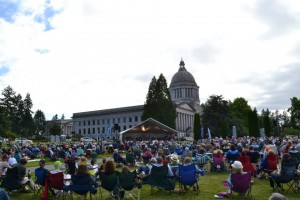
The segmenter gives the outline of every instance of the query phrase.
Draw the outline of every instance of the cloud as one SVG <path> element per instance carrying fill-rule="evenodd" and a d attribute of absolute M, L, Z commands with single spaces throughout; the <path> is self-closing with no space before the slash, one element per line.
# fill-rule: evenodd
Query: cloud
<path fill-rule="evenodd" d="M 198 59 L 201 62 L 205 64 L 209 64 L 210 63 L 215 62 L 216 58 L 217 55 L 220 54 L 221 51 L 216 47 L 212 44 L 211 43 L 207 43 L 193 50 L 193 54 L 196 60 Z"/>
<path fill-rule="evenodd" d="M 268 26 L 268 31 L 262 36 L 266 39 L 267 39 L 282 35 L 287 34 L 296 29 L 299 29 L 300 25 L 300 17 L 299 13 L 296 14 L 291 11 L 290 8 L 283 3 L 284 1 L 280 3 L 279 2 L 278 0 L 259 0 L 256 5 L 253 11 L 256 17 Z"/>
<path fill-rule="evenodd" d="M 298 63 L 290 64 L 282 67 L 281 69 L 273 73 L 266 73 L 262 74 L 258 73 L 254 73 L 246 78 L 238 80 L 235 84 L 244 84 L 251 85 L 254 90 L 249 93 L 247 100 L 253 104 L 259 110 L 268 108 L 271 110 L 282 110 L 286 109 L 290 107 L 290 99 L 293 97 L 299 97 L 300 85 L 299 73 L 300 75 L 300 62 Z"/>

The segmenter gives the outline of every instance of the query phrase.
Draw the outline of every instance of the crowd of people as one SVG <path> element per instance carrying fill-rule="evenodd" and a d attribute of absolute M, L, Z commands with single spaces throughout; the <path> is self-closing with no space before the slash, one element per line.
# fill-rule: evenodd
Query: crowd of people
<path fill-rule="evenodd" d="M 277 162 L 276 167 L 280 166 L 278 171 L 273 170 L 269 173 L 270 181 L 270 185 L 273 189 L 275 184 L 281 185 L 278 181 L 282 175 L 280 172 L 284 167 L 294 167 L 296 170 L 300 162 L 300 139 L 297 137 L 287 137 L 283 138 L 277 137 L 264 137 L 256 138 L 252 137 L 226 138 L 218 137 L 213 139 L 209 138 L 192 142 L 188 142 L 171 140 L 158 140 L 153 138 L 147 141 L 139 140 L 114 141 L 113 143 L 106 145 L 101 141 L 93 143 L 64 143 L 49 144 L 40 143 L 26 146 L 20 145 L 14 145 L 3 147 L 0 151 L 1 160 L 0 165 L 0 173 L 2 182 L 2 186 L 8 188 L 16 183 L 25 191 L 34 189 L 35 183 L 26 174 L 26 165 L 28 159 L 40 159 L 39 164 L 39 168 L 44 170 L 46 174 L 60 173 L 66 170 L 68 175 L 71 175 L 71 182 L 73 185 L 85 183 L 89 185 L 97 186 L 97 176 L 99 173 L 112 174 L 117 172 L 116 167 L 122 167 L 122 172 L 130 171 L 131 167 L 136 167 L 137 172 L 139 177 L 142 181 L 146 181 L 151 172 L 153 166 L 157 167 L 168 166 L 168 176 L 178 180 L 178 167 L 180 164 L 185 165 L 190 165 L 195 163 L 196 170 L 198 175 L 204 175 L 208 170 L 203 168 L 199 160 L 206 162 L 212 161 L 215 154 L 222 155 L 227 167 L 231 169 L 231 173 L 245 174 L 246 162 L 251 164 L 247 166 L 247 170 L 254 177 L 262 178 L 265 171 L 270 168 L 268 160 L 277 158 Z M 45 161 L 42 157 L 47 157 L 54 161 L 54 170 L 49 172 L 45 167 Z M 102 165 L 98 167 L 97 158 L 100 153 L 104 154 L 113 153 L 112 159 L 102 159 Z M 228 184 L 231 185 L 230 175 L 227 180 Z M 16 181 L 12 183 L 6 180 Z M 64 170 L 60 167 L 66 166 Z M 87 161 L 88 157 L 92 161 Z M 59 161 L 64 159 L 64 163 Z M 281 157 L 281 163 L 278 161 Z M 217 198 L 221 197 L 216 194 Z M 228 190 L 228 194 L 232 191 Z"/>

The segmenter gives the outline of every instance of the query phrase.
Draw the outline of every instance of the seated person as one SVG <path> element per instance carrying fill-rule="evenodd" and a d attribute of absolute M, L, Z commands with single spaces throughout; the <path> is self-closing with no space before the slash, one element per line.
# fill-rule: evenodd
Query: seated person
<path fill-rule="evenodd" d="M 226 188 L 228 188 L 227 192 L 224 195 L 224 192 L 220 192 L 219 194 L 215 195 L 215 198 L 224 198 L 224 196 L 228 196 L 231 192 L 231 189 L 230 189 L 232 185 L 231 180 L 231 175 L 233 174 L 245 174 L 248 172 L 243 172 L 243 166 L 241 162 L 239 161 L 234 161 L 233 165 L 232 163 L 231 166 L 232 170 L 231 174 L 230 173 L 226 181 L 223 182 L 225 186 L 226 183 Z"/>
<path fill-rule="evenodd" d="M 109 160 L 105 162 L 105 164 L 103 173 L 107 175 L 114 174 L 112 173 L 117 173 L 116 168 L 114 162 L 115 161 Z"/>
<path fill-rule="evenodd" d="M 5 188 L 11 189 L 16 188 L 17 189 L 23 188 L 24 191 L 28 191 L 27 187 L 26 187 L 28 184 L 32 192 L 34 189 L 34 182 L 30 179 L 27 177 L 25 177 L 26 173 L 26 170 L 25 165 L 27 164 L 27 160 L 23 158 L 22 158 L 18 164 L 14 164 L 12 168 L 7 171 L 7 175 L 5 179 L 3 180 L 1 185 Z"/>
<path fill-rule="evenodd" d="M 126 165 L 126 161 L 125 158 L 122 157 L 118 151 L 118 149 L 115 149 L 114 152 L 113 156 L 114 160 L 114 162 L 119 163 L 124 163 L 122 164 Z"/>
<path fill-rule="evenodd" d="M 187 166 L 192 164 L 192 159 L 190 157 L 186 157 L 188 158 L 185 158 L 183 162 L 183 166 Z M 197 179 L 200 173 L 203 177 L 204 175 L 204 170 L 200 169 L 196 164 L 195 166 L 197 175 Z M 177 176 L 179 176 L 179 172 L 177 170 Z"/>
<path fill-rule="evenodd" d="M 189 147 L 185 147 L 185 152 L 184 150 L 181 156 L 181 160 L 184 160 L 185 157 L 192 157 L 192 153 L 189 149 Z"/>
<path fill-rule="evenodd" d="M 278 155 L 276 155 L 271 149 L 270 151 L 269 149 L 268 154 L 265 158 L 264 157 L 257 171 L 260 172 L 264 170 L 266 170 L 270 169 L 271 166 L 269 166 L 268 161 L 268 159 L 272 160 L 276 160 L 276 158 L 278 162 Z"/>
<path fill-rule="evenodd" d="M 140 177 L 146 176 L 144 175 L 149 175 L 150 173 L 150 158 L 147 156 L 142 156 L 142 161 L 143 159 L 142 165 L 137 169 L 137 173 L 141 176 Z"/>
<path fill-rule="evenodd" d="M 54 168 L 55 169 L 50 171 L 51 174 L 55 174 L 58 173 L 63 172 L 61 169 L 61 165 L 63 164 L 59 161 L 55 161 L 53 164 Z"/>
<path fill-rule="evenodd" d="M 11 169 L 11 167 L 8 162 L 8 158 L 6 154 L 3 154 L 2 157 L 2 162 L 0 162 L 0 180 L 1 180 L 5 177 L 6 173 L 7 168 L 8 169 Z"/>
<path fill-rule="evenodd" d="M 237 158 L 239 155 L 240 154 L 238 150 L 236 150 L 236 148 L 234 144 L 231 144 L 230 147 L 230 151 L 229 149 L 226 155 L 226 158 L 227 162 L 231 164 L 234 163 L 234 162 Z"/>
<path fill-rule="evenodd" d="M 258 165 L 260 157 L 260 156 L 259 152 L 255 151 L 254 152 L 254 148 L 251 144 L 251 146 L 249 146 L 249 152 L 248 150 L 247 154 L 250 158 L 250 162 L 256 166 L 257 165 Z"/>
<path fill-rule="evenodd" d="M 163 163 L 163 158 L 159 156 L 156 160 L 157 162 L 158 163 L 154 163 L 153 166 L 160 167 L 164 166 Z M 168 165 L 167 164 L 168 170 L 168 177 L 173 177 L 174 175 L 172 171 L 170 166 Z M 150 175 L 151 173 L 151 168 L 150 170 Z"/>
<path fill-rule="evenodd" d="M 75 175 L 71 175 L 71 179 L 72 185 L 95 185 L 95 181 L 94 180 L 90 175 L 88 172 L 87 165 L 81 164 L 83 165 L 79 165 L 78 168 L 77 173 L 76 171 Z"/>
<path fill-rule="evenodd" d="M 215 154 L 219 153 L 223 154 L 223 152 L 220 147 L 220 145 L 217 145 L 215 150 L 212 152 Z"/>
<path fill-rule="evenodd" d="M 289 153 L 284 153 L 281 163 L 281 166 L 279 170 L 277 171 L 272 172 L 270 175 L 272 177 L 269 177 L 270 183 L 270 185 L 273 189 L 274 187 L 274 180 L 279 187 L 280 185 L 280 183 L 275 181 L 279 180 L 278 181 L 282 178 L 282 173 L 283 167 L 292 167 L 290 168 L 294 171 L 296 168 L 296 159 L 292 158 Z"/>

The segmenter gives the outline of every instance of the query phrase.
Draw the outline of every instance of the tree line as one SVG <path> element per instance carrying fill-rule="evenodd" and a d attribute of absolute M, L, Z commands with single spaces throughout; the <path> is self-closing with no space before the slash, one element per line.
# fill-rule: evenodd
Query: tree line
<path fill-rule="evenodd" d="M 26 94 L 25 98 L 22 97 L 22 95 L 17 93 L 11 86 L 8 86 L 2 90 L 2 98 L 0 98 L 0 135 L 4 137 L 26 137 L 39 136 L 45 131 L 46 121 L 45 115 L 43 111 L 38 109 L 36 112 L 32 111 L 33 103 L 29 93 Z M 50 131 L 59 132 L 58 130 L 59 126 L 54 124 L 50 129 Z M 58 120 L 57 114 L 53 116 L 52 120 Z M 65 119 L 63 114 L 61 119 Z"/>
<path fill-rule="evenodd" d="M 296 97 L 291 98 L 291 107 L 281 113 L 277 110 L 272 112 L 267 108 L 262 110 L 259 115 L 256 108 L 251 108 L 246 99 L 242 97 L 235 98 L 233 101 L 227 100 L 226 101 L 222 95 L 211 95 L 206 102 L 201 104 L 201 113 L 196 113 L 194 117 L 194 127 L 193 127 L 195 139 L 200 139 L 201 129 L 202 127 L 206 134 L 208 127 L 213 136 L 220 136 L 224 137 L 232 135 L 232 127 L 235 126 L 238 136 L 260 136 L 260 131 L 263 127 L 265 136 L 285 134 L 300 134 L 300 100 Z M 176 108 L 171 99 L 166 80 L 162 73 L 157 80 L 154 75 L 149 85 L 148 91 L 144 105 L 144 111 L 142 116 L 142 120 L 145 120 L 151 117 L 161 122 L 170 127 L 175 129 L 176 113 Z"/>

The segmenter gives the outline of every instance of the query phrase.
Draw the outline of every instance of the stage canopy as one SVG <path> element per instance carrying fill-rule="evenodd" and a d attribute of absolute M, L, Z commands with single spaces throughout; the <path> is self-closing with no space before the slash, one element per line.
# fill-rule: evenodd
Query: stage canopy
<path fill-rule="evenodd" d="M 139 138 L 143 139 L 158 138 L 169 137 L 174 135 L 178 133 L 177 131 L 167 126 L 152 118 L 150 118 L 142 122 L 136 126 L 132 128 L 126 130 L 120 133 L 120 139 L 124 140 L 125 139 L 130 137 L 131 138 Z"/>

